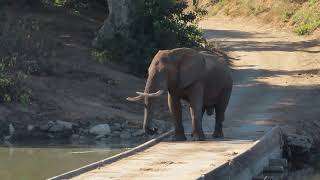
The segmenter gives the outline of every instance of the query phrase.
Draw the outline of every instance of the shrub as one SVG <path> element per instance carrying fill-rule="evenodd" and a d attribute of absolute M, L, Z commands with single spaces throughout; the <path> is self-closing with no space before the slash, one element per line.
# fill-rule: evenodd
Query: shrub
<path fill-rule="evenodd" d="M 316 10 L 310 10 L 308 11 L 304 10 L 300 10 L 293 15 L 292 19 L 295 24 L 297 24 L 294 26 L 296 26 L 294 31 L 298 34 L 300 35 L 309 34 L 316 30 L 316 29 L 320 27 L 320 12 L 319 12 Z"/>
<path fill-rule="evenodd" d="M 47 68 L 49 65 L 49 60 L 53 53 L 55 42 L 44 38 L 43 34 L 40 33 L 40 29 L 39 22 L 35 19 L 28 17 L 16 17 L 7 15 L 2 22 L 0 20 L 0 102 L 12 102 L 10 101 L 21 102 L 22 104 L 26 104 L 30 101 L 31 95 L 31 90 L 26 86 L 25 79 L 30 75 L 39 75 L 44 73 L 48 74 L 51 70 Z"/>
<path fill-rule="evenodd" d="M 109 38 L 103 34 L 100 34 L 97 39 L 96 50 L 95 55 L 102 61 L 106 59 L 120 63 L 129 65 L 131 72 L 137 75 L 145 75 L 147 67 L 151 59 L 159 49 L 170 49 L 180 47 L 200 47 L 205 40 L 203 39 L 201 30 L 197 26 L 197 17 L 201 14 L 205 14 L 204 10 L 198 9 L 186 12 L 187 3 L 183 1 L 171 0 L 144 0 L 144 7 L 137 16 L 131 26 L 129 35 L 118 34 L 111 38 Z"/>

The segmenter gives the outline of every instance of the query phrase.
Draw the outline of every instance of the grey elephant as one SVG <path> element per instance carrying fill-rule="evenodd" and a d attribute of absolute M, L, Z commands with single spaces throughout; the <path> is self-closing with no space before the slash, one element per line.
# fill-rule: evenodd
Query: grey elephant
<path fill-rule="evenodd" d="M 175 129 L 175 139 L 181 141 L 186 140 L 182 119 L 182 113 L 181 100 L 187 101 L 190 105 L 190 110 L 192 121 L 192 133 L 191 135 L 193 140 L 205 140 L 205 136 L 202 127 L 202 118 L 205 111 L 208 115 L 212 115 L 214 110 L 216 115 L 215 129 L 213 135 L 214 138 L 218 138 L 223 137 L 223 132 L 222 128 L 226 110 L 232 90 L 233 81 L 229 67 L 224 58 L 216 54 L 212 54 L 208 52 L 204 51 L 199 52 L 193 49 L 187 48 L 179 48 L 170 50 L 161 50 L 156 54 L 151 63 L 148 70 L 148 78 L 145 87 L 144 92 L 137 92 L 139 96 L 133 97 L 128 97 L 127 100 L 132 101 L 145 100 L 144 122 L 143 127 L 146 133 L 151 134 L 155 133 L 156 128 L 150 128 L 150 116 L 152 99 L 163 94 L 163 92 L 168 91 L 168 103 L 169 109 L 174 121 Z"/>

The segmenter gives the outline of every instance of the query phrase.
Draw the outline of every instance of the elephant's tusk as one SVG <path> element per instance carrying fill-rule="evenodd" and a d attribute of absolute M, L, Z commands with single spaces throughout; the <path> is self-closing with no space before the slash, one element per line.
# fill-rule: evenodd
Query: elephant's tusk
<path fill-rule="evenodd" d="M 155 93 L 149 93 L 135 92 L 141 96 L 148 97 L 157 97 L 161 95 L 162 93 L 163 95 L 164 90 L 160 90 Z"/>
<path fill-rule="evenodd" d="M 140 95 L 139 96 L 133 97 L 127 97 L 126 100 L 131 101 L 136 101 L 140 100 L 144 98 L 144 96 Z"/>

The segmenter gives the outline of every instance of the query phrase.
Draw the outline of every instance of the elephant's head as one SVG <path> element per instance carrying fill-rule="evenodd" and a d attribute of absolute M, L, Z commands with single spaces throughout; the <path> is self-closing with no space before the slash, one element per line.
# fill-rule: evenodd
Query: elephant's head
<path fill-rule="evenodd" d="M 150 120 L 152 99 L 161 95 L 166 91 L 169 90 L 170 93 L 177 93 L 179 89 L 182 89 L 188 86 L 194 82 L 200 79 L 204 71 L 204 63 L 203 56 L 199 55 L 195 50 L 184 48 L 179 49 L 159 51 L 155 56 L 152 61 L 148 69 L 148 78 L 145 87 L 144 92 L 137 92 L 138 96 L 134 97 L 128 97 L 127 100 L 132 101 L 145 100 L 144 121 L 143 127 L 146 133 L 151 134 L 155 134 L 158 128 L 151 128 L 150 125 L 151 121 Z"/>

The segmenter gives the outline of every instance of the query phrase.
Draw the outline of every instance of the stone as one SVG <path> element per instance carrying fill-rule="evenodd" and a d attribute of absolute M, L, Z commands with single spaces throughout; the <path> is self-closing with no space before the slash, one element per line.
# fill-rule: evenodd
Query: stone
<path fill-rule="evenodd" d="M 9 124 L 9 133 L 11 137 L 13 135 L 15 131 L 15 130 L 14 126 L 11 124 Z"/>
<path fill-rule="evenodd" d="M 94 138 L 97 140 L 102 140 L 100 139 L 107 137 L 104 135 L 98 135 Z"/>
<path fill-rule="evenodd" d="M 110 135 L 111 132 L 110 127 L 108 124 L 98 124 L 100 125 L 96 125 L 91 128 L 90 127 L 89 133 L 95 135 L 102 135 L 107 136 L 105 135 Z"/>
<path fill-rule="evenodd" d="M 114 127 L 112 129 L 116 130 L 120 130 L 121 128 L 121 124 L 119 123 L 114 123 L 112 127 Z"/>
<path fill-rule="evenodd" d="M 165 132 L 172 128 L 174 126 L 170 125 L 172 124 L 168 122 L 163 120 L 152 119 L 151 122 L 151 127 L 159 128 L 157 129 L 161 131 L 159 132 Z"/>
<path fill-rule="evenodd" d="M 71 137 L 71 139 L 80 139 L 80 135 L 78 134 L 72 134 Z"/>
<path fill-rule="evenodd" d="M 29 125 L 28 124 L 27 129 L 29 132 L 33 130 L 34 128 L 34 126 L 33 125 Z"/>
<path fill-rule="evenodd" d="M 111 133 L 111 137 L 120 137 L 121 132 L 119 131 L 114 131 Z"/>
<path fill-rule="evenodd" d="M 130 139 L 131 137 L 131 133 L 127 131 L 123 131 L 120 135 L 120 138 L 125 139 Z"/>
<path fill-rule="evenodd" d="M 145 134 L 144 130 L 140 129 L 142 130 L 139 130 L 133 133 L 132 136 L 137 137 L 137 136 L 141 136 Z"/>
<path fill-rule="evenodd" d="M 124 129 L 128 127 L 128 121 L 126 121 L 121 124 L 121 128 Z"/>
<path fill-rule="evenodd" d="M 73 125 L 74 127 L 73 123 L 62 121 L 58 120 L 57 122 L 56 120 L 56 124 L 62 125 L 64 128 L 65 129 L 72 129 Z"/>
<path fill-rule="evenodd" d="M 312 139 L 309 137 L 304 135 L 292 134 L 287 134 L 286 137 L 287 145 L 292 148 L 299 148 L 299 151 L 303 152 L 307 152 L 310 151 L 311 148 L 313 143 Z"/>
<path fill-rule="evenodd" d="M 54 124 L 50 123 L 51 124 L 51 128 L 50 126 L 48 130 L 50 132 L 57 132 L 68 131 L 72 130 L 73 124 L 68 122 L 58 120 L 58 121 L 53 122 L 53 123 Z"/>
<path fill-rule="evenodd" d="M 48 121 L 46 124 L 40 125 L 39 129 L 40 127 L 40 130 L 44 131 L 48 131 L 50 128 L 51 127 L 55 124 L 54 123 L 53 121 Z"/>

